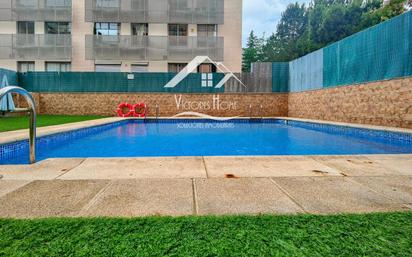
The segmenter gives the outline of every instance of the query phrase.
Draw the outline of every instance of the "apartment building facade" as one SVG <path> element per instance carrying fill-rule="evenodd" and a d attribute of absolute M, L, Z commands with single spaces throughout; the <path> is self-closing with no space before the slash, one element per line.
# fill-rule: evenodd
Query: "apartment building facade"
<path fill-rule="evenodd" d="M 0 67 L 21 71 L 111 71 L 134 72 L 177 72 L 196 56 L 205 55 L 217 62 L 221 62 L 233 72 L 241 72 L 242 0 L 0 0 Z M 211 64 L 205 64 L 199 67 L 199 72 L 213 72 L 216 68 Z"/>

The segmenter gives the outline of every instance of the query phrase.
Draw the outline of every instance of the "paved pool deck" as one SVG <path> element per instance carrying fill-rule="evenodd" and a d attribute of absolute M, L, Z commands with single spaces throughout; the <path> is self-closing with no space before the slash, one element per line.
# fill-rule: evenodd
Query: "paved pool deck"
<path fill-rule="evenodd" d="M 32 165 L 0 165 L 0 217 L 28 218 L 47 217 L 94 217 L 98 216 L 119 217 L 131 217 L 153 215 L 168 215 L 177 216 L 186 215 L 287 214 L 309 213 L 318 214 L 380 212 L 393 211 L 412 211 L 412 155 L 359 155 L 337 156 L 275 156 L 199 157 L 143 158 L 108 158 L 48 159 Z M 60 128 L 70 130 L 77 127 L 96 125 L 96 123 L 88 121 L 84 123 L 64 125 Z M 24 131 L 0 133 L 0 139 L 7 134 L 10 141 L 21 137 Z M 40 134 L 61 132 L 59 126 L 38 129 Z M 119 119 L 109 118 L 98 122 L 112 122 Z"/>
<path fill-rule="evenodd" d="M 309 156 L 287 157 L 278 156 L 260 157 L 197 157 L 98 159 L 94 158 L 78 159 L 48 159 L 33 165 L 12 165 L 0 166 L 0 217 L 30 218 L 63 216 L 68 217 L 88 217 L 95 216 L 130 217 L 152 215 L 186 215 L 269 214 L 289 214 L 306 213 L 321 214 L 399 211 L 412 211 L 412 155 L 366 155 L 364 156 Z"/>

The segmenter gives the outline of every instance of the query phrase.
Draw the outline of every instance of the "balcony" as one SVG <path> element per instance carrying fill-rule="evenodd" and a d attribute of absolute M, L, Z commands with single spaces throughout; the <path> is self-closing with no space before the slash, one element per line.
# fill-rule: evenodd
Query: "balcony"
<path fill-rule="evenodd" d="M 72 21 L 72 0 L 2 0 L 0 3 L 0 21 Z"/>
<path fill-rule="evenodd" d="M 27 34 L 18 34 L 8 35 L 2 34 L 0 37 L 0 59 L 34 60 L 36 59 L 41 60 L 71 60 L 72 49 L 71 44 L 71 35 L 61 35 L 47 34 L 43 35 Z"/>
<path fill-rule="evenodd" d="M 179 61 L 186 62 L 191 60 L 197 56 L 208 56 L 215 61 L 223 61 L 224 41 L 223 37 L 190 37 L 158 36 L 114 36 L 86 35 L 86 59 L 91 60 L 123 60 L 146 61 Z"/>
<path fill-rule="evenodd" d="M 197 24 L 224 24 L 224 0 L 155 0 L 86 0 L 85 18 L 87 22 L 117 22 L 140 23 L 174 23 Z"/>

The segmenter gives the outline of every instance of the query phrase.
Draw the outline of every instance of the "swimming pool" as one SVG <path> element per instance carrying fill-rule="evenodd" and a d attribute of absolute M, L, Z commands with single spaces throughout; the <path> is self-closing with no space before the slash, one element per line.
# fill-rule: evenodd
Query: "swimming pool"
<path fill-rule="evenodd" d="M 256 155 L 332 155 L 355 154 L 387 154 L 412 153 L 412 134 L 362 129 L 295 121 L 289 121 L 274 119 L 266 119 L 261 121 L 235 120 L 223 122 L 204 120 L 186 120 L 126 120 L 110 124 L 42 137 L 37 139 L 37 161 L 49 158 L 102 157 L 147 157 L 170 156 L 233 156 Z M 22 141 L 0 146 L 0 164 L 22 164 L 28 162 L 28 141 Z"/>

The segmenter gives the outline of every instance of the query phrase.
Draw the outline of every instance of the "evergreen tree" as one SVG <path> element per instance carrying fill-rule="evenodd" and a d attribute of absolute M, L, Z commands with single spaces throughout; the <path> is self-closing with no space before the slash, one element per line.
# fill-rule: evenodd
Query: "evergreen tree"
<path fill-rule="evenodd" d="M 242 70 L 245 72 L 249 72 L 251 67 L 251 63 L 259 61 L 260 58 L 262 53 L 261 50 L 262 45 L 261 40 L 255 35 L 253 30 L 252 29 L 248 38 L 246 48 L 243 49 L 243 63 Z"/>
<path fill-rule="evenodd" d="M 342 39 L 357 32 L 401 14 L 412 7 L 412 0 L 391 0 L 384 6 L 382 0 L 312 0 L 308 6 L 297 4 L 290 4 L 282 14 L 276 29 L 276 33 L 272 34 L 266 41 L 264 38 L 258 38 L 252 30 L 248 39 L 247 46 L 244 50 L 243 55 L 243 71 L 250 71 L 250 64 L 257 61 L 277 62 L 282 61 L 289 61 L 297 58 L 321 48 L 327 45 Z"/>

